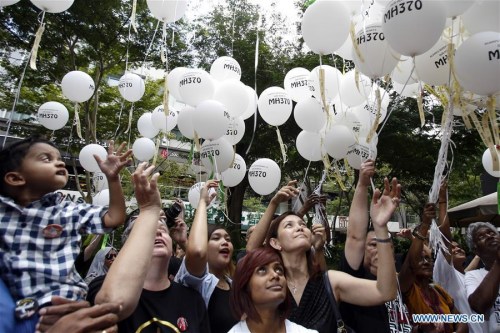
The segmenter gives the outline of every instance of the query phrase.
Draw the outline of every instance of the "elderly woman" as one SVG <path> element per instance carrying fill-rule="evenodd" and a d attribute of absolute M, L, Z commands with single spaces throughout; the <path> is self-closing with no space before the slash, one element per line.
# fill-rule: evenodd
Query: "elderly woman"
<path fill-rule="evenodd" d="M 424 314 L 428 313 L 441 314 L 450 314 L 459 313 L 455 307 L 453 298 L 440 286 L 432 282 L 433 274 L 434 262 L 430 248 L 423 243 L 428 240 L 428 233 L 432 220 L 436 217 L 435 204 L 429 202 L 424 208 L 423 216 L 421 225 L 414 229 L 413 234 L 414 238 L 400 272 L 399 277 L 401 291 L 408 309 L 411 314 Z M 466 323 L 459 323 L 455 324 L 449 323 L 436 322 L 434 323 L 414 323 L 414 327 L 417 332 L 448 333 L 454 332 L 461 333 L 470 331 Z"/>
<path fill-rule="evenodd" d="M 312 333 L 317 331 L 305 328 L 286 319 L 290 310 L 291 296 L 287 289 L 284 267 L 279 254 L 273 249 L 269 247 L 263 247 L 249 252 L 238 264 L 234 277 L 230 300 L 231 308 L 237 318 L 244 318 L 227 333 L 273 332 L 280 333 Z"/>
<path fill-rule="evenodd" d="M 88 285 L 95 278 L 106 274 L 109 268 L 113 262 L 117 255 L 117 251 L 112 247 L 106 247 L 99 250 L 95 256 L 92 262 L 88 272 L 84 280 Z"/>
<path fill-rule="evenodd" d="M 292 310 L 288 319 L 305 327 L 318 330 L 320 333 L 333 332 L 340 328 L 341 323 L 335 313 L 332 297 L 338 302 L 344 301 L 354 304 L 365 306 L 381 304 L 396 297 L 396 275 L 392 247 L 392 242 L 387 227 L 387 222 L 398 205 L 399 199 L 384 195 L 377 189 L 373 196 L 370 213 L 374 227 L 378 251 L 379 266 L 377 280 L 373 281 L 357 278 L 339 271 L 329 270 L 325 273 L 321 272 L 320 268 L 312 259 L 312 247 L 317 251 L 321 251 L 324 243 L 324 227 L 315 224 L 310 230 L 302 218 L 291 212 L 286 213 L 271 221 L 271 219 L 279 204 L 297 195 L 297 190 L 292 182 L 280 190 L 274 197 L 250 238 L 246 249 L 250 251 L 262 245 L 267 233 L 266 243 L 279 251 L 285 267 L 287 284 L 292 294 Z"/>

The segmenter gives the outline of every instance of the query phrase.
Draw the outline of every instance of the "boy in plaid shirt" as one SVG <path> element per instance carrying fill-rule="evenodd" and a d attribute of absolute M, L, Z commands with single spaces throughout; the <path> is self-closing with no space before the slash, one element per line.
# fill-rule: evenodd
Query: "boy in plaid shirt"
<path fill-rule="evenodd" d="M 79 252 L 82 234 L 90 233 L 95 234 L 105 233 L 122 224 L 125 218 L 125 202 L 118 173 L 128 164 L 131 150 L 122 153 L 126 144 L 121 144 L 115 153 L 113 141 L 109 145 L 107 159 L 101 160 L 98 156 L 94 156 L 101 170 L 106 176 L 109 184 L 110 200 L 109 208 L 83 203 L 78 204 L 70 201 L 63 201 L 62 194 L 54 192 L 64 187 L 68 180 L 68 173 L 59 151 L 53 143 L 38 137 L 30 137 L 14 144 L 0 151 L 0 275 L 18 304 L 16 315 L 20 320 L 29 317 L 33 325 L 33 332 L 37 321 L 36 311 L 29 311 L 50 304 L 53 295 L 75 300 L 85 299 L 87 286 L 74 267 L 74 261 Z M 22 308 L 23 304 L 30 305 L 25 312 Z"/>

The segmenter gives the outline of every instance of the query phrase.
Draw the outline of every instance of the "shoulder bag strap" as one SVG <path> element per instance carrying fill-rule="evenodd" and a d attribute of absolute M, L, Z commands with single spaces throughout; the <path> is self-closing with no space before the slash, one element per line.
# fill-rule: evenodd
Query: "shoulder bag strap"
<path fill-rule="evenodd" d="M 341 317 L 341 315 L 338 309 L 336 300 L 335 299 L 331 286 L 328 275 L 328 271 L 325 271 L 323 277 L 324 284 L 333 309 L 337 324 L 337 332 L 340 333 L 345 333 L 347 332 L 346 327 Z"/>

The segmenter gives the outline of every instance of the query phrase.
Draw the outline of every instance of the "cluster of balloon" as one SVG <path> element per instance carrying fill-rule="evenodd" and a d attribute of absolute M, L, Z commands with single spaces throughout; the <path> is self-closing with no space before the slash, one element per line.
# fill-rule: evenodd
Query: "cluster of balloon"
<path fill-rule="evenodd" d="M 192 68 L 178 67 L 170 71 L 167 76 L 167 84 L 170 95 L 169 101 L 175 100 L 180 107 L 169 106 L 171 118 L 165 121 L 161 116 L 164 107 L 160 106 L 153 111 L 151 116 L 143 115 L 147 120 L 140 120 L 139 129 L 141 135 L 152 138 L 157 135 L 158 131 L 148 131 L 141 129 L 152 124 L 166 123 L 167 127 L 160 128 L 159 131 L 167 131 L 177 126 L 182 135 L 189 139 L 200 138 L 204 140 L 201 146 L 200 154 L 202 164 L 207 170 L 219 174 L 226 186 L 236 186 L 242 181 L 246 173 L 246 164 L 242 157 L 236 154 L 233 147 L 243 138 L 245 131 L 245 124 L 244 120 L 254 116 L 257 109 L 258 100 L 255 90 L 241 82 L 241 67 L 233 57 L 223 56 L 216 59 L 212 64 L 209 72 L 198 68 Z M 286 121 L 291 113 L 292 104 L 288 98 L 288 116 L 282 122 Z M 282 94 L 286 93 L 281 89 Z"/>
<path fill-rule="evenodd" d="M 71 71 L 64 76 L 61 82 L 62 93 L 70 101 L 77 103 L 88 101 L 94 95 L 95 85 L 93 79 L 86 73 L 79 71 Z M 47 102 L 40 106 L 38 110 L 38 122 L 48 129 L 53 130 L 57 130 L 63 128 L 67 123 L 69 119 L 69 114 L 67 108 L 62 104 L 58 102 Z M 77 115 L 78 110 L 75 110 L 75 118 Z"/>
<path fill-rule="evenodd" d="M 464 98 L 465 102 L 455 106 L 454 115 L 468 114 L 476 107 L 489 105 L 482 97 L 490 98 L 500 93 L 500 22 L 498 18 L 500 2 L 471 0 L 451 1 L 418 0 L 414 1 L 388 0 L 376 0 L 367 5 L 363 1 L 318 0 L 307 8 L 302 19 L 302 34 L 306 45 L 314 52 L 321 55 L 335 53 L 346 59 L 352 59 L 356 69 L 336 77 L 328 66 L 321 66 L 326 74 L 325 80 L 334 79 L 325 84 L 326 90 L 320 95 L 317 81 L 308 76 L 307 69 L 297 68 L 290 71 L 285 78 L 285 89 L 297 104 L 294 111 L 295 122 L 306 132 L 319 133 L 323 147 L 316 152 L 304 148 L 304 142 L 312 143 L 318 140 L 316 135 L 301 133 L 297 139 L 297 149 L 304 158 L 315 160 L 325 152 L 335 159 L 346 158 L 346 152 L 355 153 L 362 159 L 377 150 L 372 141 L 369 147 L 361 140 L 372 132 L 385 118 L 389 101 L 388 94 L 372 82 L 390 75 L 394 90 L 402 96 L 415 98 L 421 95 L 421 90 L 428 86 L 440 86 L 455 87 L 458 83 L 467 94 L 474 94 L 475 98 Z M 318 129 L 325 107 L 332 108 L 334 115 L 327 120 L 326 125 Z M 450 62 L 450 51 L 455 59 Z M 493 107 L 500 108 L 500 102 Z M 354 136 L 356 147 L 352 141 Z"/>

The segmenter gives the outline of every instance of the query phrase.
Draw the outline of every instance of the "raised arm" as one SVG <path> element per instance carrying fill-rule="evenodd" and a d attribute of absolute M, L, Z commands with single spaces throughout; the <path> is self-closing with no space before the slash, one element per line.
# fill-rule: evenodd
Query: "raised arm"
<path fill-rule="evenodd" d="M 345 273 L 330 271 L 329 275 L 332 285 L 332 289 L 338 292 L 337 296 L 340 300 L 359 305 L 366 306 L 380 304 L 396 298 L 397 285 L 397 281 L 391 236 L 388 231 L 387 224 L 392 215 L 399 204 L 401 190 L 400 185 L 396 183 L 395 196 L 391 198 L 390 193 L 383 194 L 376 188 L 372 200 L 370 215 L 373 223 L 377 244 L 378 260 L 377 281 L 355 278 Z"/>
<path fill-rule="evenodd" d="M 105 175 L 108 181 L 110 202 L 108 210 L 103 219 L 104 225 L 109 228 L 114 228 L 123 224 L 126 217 L 126 210 L 124 197 L 119 175 L 120 171 L 129 164 L 129 158 L 133 150 L 129 150 L 122 153 L 125 148 L 125 143 L 122 143 L 115 152 L 114 147 L 114 142 L 110 141 L 108 149 L 108 154 L 106 160 L 101 160 L 96 154 L 94 156 L 101 170 Z"/>
<path fill-rule="evenodd" d="M 212 199 L 215 197 L 216 193 L 208 194 L 210 193 L 210 189 L 218 187 L 218 181 L 214 180 L 210 180 L 205 183 L 200 192 L 200 198 L 198 206 L 196 210 L 192 226 L 190 231 L 186 250 L 185 261 L 186 268 L 191 275 L 198 276 L 202 276 L 206 269 L 207 261 L 208 234 L 207 223 L 207 209 Z"/>
<path fill-rule="evenodd" d="M 408 252 L 399 274 L 399 280 L 401 292 L 404 293 L 409 290 L 415 281 L 415 276 L 413 272 L 417 267 L 423 250 L 424 243 L 428 238 L 428 233 L 432 220 L 436 217 L 435 208 L 435 204 L 431 203 L 427 203 L 424 208 L 422 223 L 414 229 L 413 234 L 414 238 L 413 238 Z"/>
<path fill-rule="evenodd" d="M 344 251 L 345 257 L 347 262 L 352 269 L 357 270 L 360 268 L 364 256 L 367 230 L 369 221 L 368 214 L 368 189 L 370 185 L 370 180 L 375 172 L 375 164 L 373 160 L 367 160 L 361 164 L 358 181 L 354 194 L 349 213 L 349 221 L 347 230 L 347 234 Z M 385 185 L 389 186 L 387 179 L 385 179 Z"/>
<path fill-rule="evenodd" d="M 182 250 L 186 251 L 187 247 L 188 238 L 187 237 L 187 226 L 184 220 L 185 212 L 185 206 L 182 200 L 176 198 L 175 202 L 179 204 L 182 210 L 178 217 L 176 217 L 175 221 L 175 225 L 169 229 L 171 237 L 181 248 Z"/>
<path fill-rule="evenodd" d="M 298 195 L 299 191 L 296 187 L 297 182 L 298 181 L 294 180 L 289 182 L 286 186 L 282 187 L 274 196 L 271 200 L 263 215 L 256 226 L 249 239 L 246 246 L 246 251 L 248 252 L 262 246 L 267 234 L 270 224 L 277 209 L 280 203 L 285 202 L 289 200 Z"/>
<path fill-rule="evenodd" d="M 448 263 L 451 263 L 452 257 L 451 255 L 452 251 L 452 243 L 451 245 L 452 237 L 449 219 L 447 213 L 448 206 L 447 205 L 448 202 L 447 183 L 443 182 L 440 187 L 438 204 L 439 210 L 439 229 L 442 234 L 445 238 L 445 242 L 447 245 L 448 253 L 442 249 L 442 252 Z"/>
<path fill-rule="evenodd" d="M 102 286 L 95 299 L 95 304 L 110 303 L 117 303 L 123 307 L 119 314 L 120 320 L 126 318 L 133 312 L 137 305 L 151 261 L 153 249 L 158 228 L 161 206 L 161 200 L 157 185 L 158 173 L 154 174 L 150 181 L 148 178 L 155 166 L 145 169 L 147 163 L 141 163 L 132 176 L 136 198 L 140 209 L 139 214 L 127 240 L 118 254 L 113 264 L 110 268 L 105 278 Z"/>
<path fill-rule="evenodd" d="M 480 283 L 476 289 L 468 296 L 468 301 L 471 309 L 480 314 L 487 314 L 488 312 L 493 306 L 498 295 L 496 291 L 500 289 L 500 245 L 497 245 L 497 256 L 488 272 L 484 278 Z M 466 280 L 467 282 L 467 275 Z"/>

